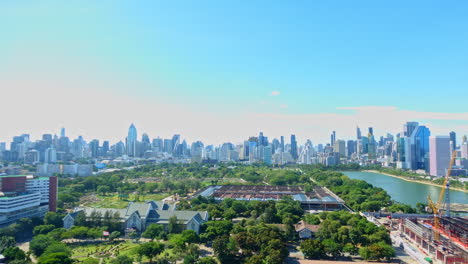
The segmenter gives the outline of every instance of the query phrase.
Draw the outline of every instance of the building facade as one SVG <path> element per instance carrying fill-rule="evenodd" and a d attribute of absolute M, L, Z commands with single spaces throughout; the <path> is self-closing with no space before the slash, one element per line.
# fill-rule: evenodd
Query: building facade
<path fill-rule="evenodd" d="M 57 189 L 58 191 L 57 177 L 39 177 L 20 175 L 16 175 L 12 176 L 0 176 L 0 191 L 0 226 L 8 225 L 22 218 L 33 217 L 35 216 L 40 217 L 44 216 L 47 211 L 56 211 L 57 203 Z"/>

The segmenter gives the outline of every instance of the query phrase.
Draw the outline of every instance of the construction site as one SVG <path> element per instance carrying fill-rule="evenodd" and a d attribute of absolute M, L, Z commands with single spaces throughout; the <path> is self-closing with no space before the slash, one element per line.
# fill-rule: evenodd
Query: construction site
<path fill-rule="evenodd" d="M 446 264 L 464 263 L 468 263 L 468 220 L 464 218 L 454 217 L 455 218 L 445 217 L 440 217 L 439 222 L 439 228 L 435 229 L 434 220 L 432 219 L 401 219 L 400 228 L 400 233 L 417 246 L 420 251 L 427 255 L 426 261 L 430 262 L 434 262 Z"/>
<path fill-rule="evenodd" d="M 213 197 L 218 201 L 228 198 L 247 201 L 265 201 L 270 200 L 279 201 L 285 197 L 289 197 L 300 202 L 302 207 L 307 210 L 337 210 L 346 209 L 344 201 L 331 191 L 324 187 L 316 187 L 311 191 L 307 192 L 300 186 L 281 186 L 259 185 L 218 185 L 214 186 L 210 186 L 199 192 L 194 197 L 200 195 L 206 197 Z"/>
<path fill-rule="evenodd" d="M 437 201 L 432 201 L 431 197 L 428 197 L 428 204 L 433 214 L 433 218 L 418 219 L 416 218 L 405 218 L 401 220 L 400 227 L 400 234 L 417 246 L 418 250 L 426 255 L 425 260 L 430 263 L 436 262 L 446 264 L 464 264 L 468 263 L 468 219 L 460 217 L 451 217 L 450 188 L 450 177 L 454 162 L 457 155 L 456 151 L 453 151 L 452 157 L 445 177 L 444 184 Z"/>

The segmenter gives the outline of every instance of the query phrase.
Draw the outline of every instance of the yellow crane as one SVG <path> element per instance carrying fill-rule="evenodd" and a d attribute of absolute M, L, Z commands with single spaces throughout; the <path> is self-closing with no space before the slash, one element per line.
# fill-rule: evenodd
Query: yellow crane
<path fill-rule="evenodd" d="M 447 170 L 443 186 L 438 199 L 437 203 L 434 203 L 430 197 L 430 196 L 427 197 L 429 205 L 434 215 L 434 238 L 437 242 L 441 236 L 439 231 L 440 227 L 440 223 L 439 219 L 442 215 L 442 210 L 441 206 L 443 205 L 442 201 L 444 200 L 444 194 L 445 196 L 445 208 L 446 216 L 450 216 L 450 209 L 449 190 L 449 186 L 450 182 L 449 178 L 451 174 L 452 168 L 453 167 L 457 152 L 453 150 L 452 156 L 450 160 L 449 166 Z"/>

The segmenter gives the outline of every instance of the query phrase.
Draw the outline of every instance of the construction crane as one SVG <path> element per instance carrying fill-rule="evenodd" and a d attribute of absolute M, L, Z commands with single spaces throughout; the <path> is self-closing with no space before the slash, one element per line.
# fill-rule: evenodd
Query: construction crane
<path fill-rule="evenodd" d="M 450 218 L 450 198 L 449 194 L 450 180 L 451 171 L 455 161 L 457 152 L 453 150 L 452 156 L 450 160 L 449 166 L 447 170 L 445 178 L 437 203 L 434 203 L 430 197 L 430 196 L 427 197 L 429 205 L 434 215 L 434 238 L 437 242 L 440 237 L 440 231 L 439 233 L 440 225 L 440 219 L 439 219 L 442 215 L 442 205 L 446 205 L 445 206 L 445 216 Z M 445 194 L 445 200 L 444 204 L 442 202 L 444 199 Z"/>

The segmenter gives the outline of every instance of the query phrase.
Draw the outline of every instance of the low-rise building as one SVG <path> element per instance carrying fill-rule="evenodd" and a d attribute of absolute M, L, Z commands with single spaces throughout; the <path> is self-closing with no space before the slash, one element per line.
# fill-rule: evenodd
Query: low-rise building
<path fill-rule="evenodd" d="M 125 209 L 104 208 L 82 207 L 75 208 L 74 212 L 70 213 L 63 218 L 64 227 L 68 229 L 74 226 L 78 214 L 84 214 L 85 219 L 98 216 L 110 215 L 117 216 L 122 225 L 122 230 L 135 230 L 142 233 L 150 224 L 158 224 L 163 225 L 166 230 L 171 218 L 175 217 L 178 223 L 184 230 L 187 229 L 194 230 L 198 235 L 201 225 L 207 221 L 209 216 L 207 211 L 182 211 L 176 210 L 175 204 L 170 204 L 160 201 L 150 201 L 152 202 L 140 203 L 130 203 Z"/>
<path fill-rule="evenodd" d="M 295 229 L 300 239 L 304 239 L 315 238 L 315 234 L 318 230 L 319 229 L 319 225 L 313 225 L 309 224 L 302 220 L 297 224 L 295 225 Z"/>

